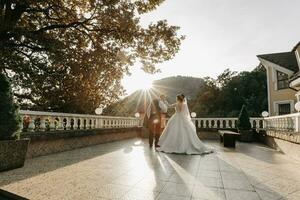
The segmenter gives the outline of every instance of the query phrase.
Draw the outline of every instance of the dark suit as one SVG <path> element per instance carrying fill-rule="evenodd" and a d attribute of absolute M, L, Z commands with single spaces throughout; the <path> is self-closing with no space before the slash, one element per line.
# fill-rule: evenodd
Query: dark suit
<path fill-rule="evenodd" d="M 146 114 L 144 121 L 144 125 L 149 129 L 149 144 L 151 148 L 153 145 L 153 139 L 156 147 L 158 144 L 159 139 L 161 131 L 161 115 L 157 100 L 153 100 L 153 102 L 149 105 L 148 109 L 150 109 L 150 111 L 147 116 Z"/>

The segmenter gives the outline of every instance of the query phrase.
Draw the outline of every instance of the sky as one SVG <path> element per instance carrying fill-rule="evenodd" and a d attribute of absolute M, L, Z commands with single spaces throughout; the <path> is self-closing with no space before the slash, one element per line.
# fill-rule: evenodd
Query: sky
<path fill-rule="evenodd" d="M 215 78 L 227 68 L 236 71 L 249 71 L 255 68 L 259 63 L 256 55 L 270 53 L 289 51 L 300 41 L 300 0 L 167 0 L 154 11 L 141 16 L 141 22 L 144 26 L 148 24 L 165 18 L 172 25 L 181 26 L 179 33 L 187 37 L 182 43 L 180 50 L 172 60 L 156 65 L 162 72 L 154 75 L 145 74 L 137 65 L 131 69 L 132 76 L 125 76 L 122 82 L 128 94 L 144 87 L 149 87 L 152 81 L 166 77 L 179 75 L 199 77 L 209 76 Z"/>

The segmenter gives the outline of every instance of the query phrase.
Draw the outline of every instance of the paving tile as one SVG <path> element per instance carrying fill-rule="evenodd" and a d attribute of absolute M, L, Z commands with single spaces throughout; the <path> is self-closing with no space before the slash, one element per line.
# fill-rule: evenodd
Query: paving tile
<path fill-rule="evenodd" d="M 263 190 L 271 192 L 275 192 L 283 196 L 286 196 L 290 194 L 299 190 L 300 190 L 300 186 L 299 182 L 295 182 L 295 181 L 288 179 L 278 178 L 265 182 L 264 182 L 254 186 L 256 187 Z"/>
<path fill-rule="evenodd" d="M 240 199 L 245 200 L 260 200 L 260 199 L 257 193 L 252 191 L 235 190 L 231 190 L 225 189 L 226 198 L 229 200 L 242 200 Z"/>
<path fill-rule="evenodd" d="M 198 200 L 202 199 L 209 200 L 226 200 L 225 193 L 224 189 L 217 188 L 211 187 L 199 186 L 195 186 L 193 190 L 192 197 L 193 200 Z"/>
<path fill-rule="evenodd" d="M 187 184 L 182 184 L 170 182 L 168 182 L 165 186 L 162 191 L 162 193 L 165 193 L 173 195 L 182 196 L 191 197 L 192 192 L 193 188 L 193 185 Z"/>
<path fill-rule="evenodd" d="M 183 174 L 179 174 L 175 173 L 173 174 L 172 174 L 169 180 L 169 182 L 181 183 L 185 183 L 192 184 L 195 182 L 196 178 L 195 176 L 185 173 Z"/>
<path fill-rule="evenodd" d="M 190 200 L 190 197 L 186 197 L 182 196 L 173 195 L 165 193 L 160 193 L 156 199 L 157 200 Z"/>
<path fill-rule="evenodd" d="M 133 189 L 131 190 L 123 196 L 118 199 L 121 200 L 155 200 L 159 193 L 154 191 L 150 192 L 152 191 L 147 191 L 140 189 Z"/>
<path fill-rule="evenodd" d="M 299 200 L 300 198 L 300 191 L 296 191 L 298 192 L 291 193 L 290 195 L 286 196 L 287 197 L 283 200 L 287 199 L 288 200 Z"/>
<path fill-rule="evenodd" d="M 225 171 L 221 171 L 221 173 L 220 173 L 222 177 L 223 181 L 224 179 L 229 180 L 233 180 L 231 179 L 238 180 L 248 180 L 247 176 L 242 172 L 235 172 Z"/>
<path fill-rule="evenodd" d="M 242 179 L 223 179 L 223 184 L 225 189 L 232 189 L 243 190 L 247 190 L 254 191 L 254 188 L 253 187 L 248 180 Z"/>
<path fill-rule="evenodd" d="M 145 179 L 147 178 L 143 179 L 135 185 L 134 186 L 135 188 L 144 190 L 149 191 L 161 192 L 164 187 L 165 186 L 167 182 L 165 181 L 158 180 L 154 179 Z"/>
<path fill-rule="evenodd" d="M 196 177 L 195 186 L 203 186 L 212 187 L 223 188 L 223 184 L 221 178 L 205 177 Z"/>
<path fill-rule="evenodd" d="M 255 188 L 256 191 L 259 196 L 262 200 L 282 200 L 282 198 L 285 197 L 279 194 L 275 191 L 266 191 L 261 189 Z"/>
<path fill-rule="evenodd" d="M 27 160 L 23 168 L 0 173 L 0 188 L 31 199 L 57 199 L 72 200 L 87 199 L 136 200 L 144 199 L 177 200 L 197 199 L 220 200 L 226 199 L 231 200 L 239 199 L 246 200 L 273 200 L 300 199 L 300 174 L 299 170 L 300 164 L 286 156 L 266 147 L 253 143 L 249 144 L 245 143 L 238 144 L 235 150 L 221 147 L 218 141 L 203 141 L 216 149 L 216 153 L 202 156 L 198 155 L 191 156 L 187 155 L 166 154 L 149 149 L 146 140 L 132 139 L 93 146 Z"/>
<path fill-rule="evenodd" d="M 143 177 L 137 176 L 131 176 L 127 175 L 123 175 L 110 182 L 113 184 L 124 185 L 128 186 L 132 186 L 136 184 L 143 179 L 141 178 Z"/>
<path fill-rule="evenodd" d="M 115 199 L 119 198 L 125 195 L 131 188 L 127 186 L 123 186 L 111 184 L 106 184 L 108 185 L 101 186 L 98 188 L 96 193 L 99 197 Z"/>
<path fill-rule="evenodd" d="M 197 174 L 197 176 L 206 177 L 217 178 L 221 178 L 221 173 L 219 171 L 205 170 L 199 170 Z"/>

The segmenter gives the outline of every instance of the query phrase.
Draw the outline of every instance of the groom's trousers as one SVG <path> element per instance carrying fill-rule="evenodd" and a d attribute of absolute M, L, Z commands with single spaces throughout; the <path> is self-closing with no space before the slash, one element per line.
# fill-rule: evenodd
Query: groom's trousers
<path fill-rule="evenodd" d="M 157 116 L 152 116 L 150 119 L 150 123 L 149 140 L 149 144 L 151 148 L 153 145 L 153 141 L 156 147 L 158 144 L 159 139 L 161 130 L 160 118 Z"/>

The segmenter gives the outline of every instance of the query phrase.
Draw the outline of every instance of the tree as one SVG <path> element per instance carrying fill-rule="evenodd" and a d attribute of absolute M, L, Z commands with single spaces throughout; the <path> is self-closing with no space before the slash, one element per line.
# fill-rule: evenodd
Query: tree
<path fill-rule="evenodd" d="M 249 116 L 245 105 L 243 105 L 238 118 L 237 125 L 238 129 L 241 130 L 249 130 L 251 129 L 251 125 Z"/>
<path fill-rule="evenodd" d="M 26 105 L 36 109 L 56 111 L 90 113 L 101 104 L 105 104 L 115 101 L 123 92 L 120 81 L 125 74 L 129 73 L 129 68 L 136 62 L 141 64 L 144 71 L 150 73 L 154 73 L 158 71 L 155 65 L 171 58 L 178 52 L 183 37 L 176 35 L 179 27 L 170 25 L 164 20 L 153 23 L 146 27 L 140 26 L 140 15 L 153 10 L 163 2 L 163 0 L 101 0 L 55 0 L 34 1 L 30 0 L 1 0 L 0 5 L 0 71 L 7 74 L 11 78 L 15 93 L 22 106 Z"/>
<path fill-rule="evenodd" d="M 220 90 L 217 86 L 217 84 L 215 80 L 209 77 L 206 77 L 202 80 L 204 80 L 204 84 L 201 85 L 198 90 L 198 93 L 195 99 L 194 99 L 190 102 L 191 110 L 197 113 L 197 116 L 206 117 L 213 116 L 215 111 L 219 109 L 217 109 L 218 104 L 217 103 L 218 97 Z"/>
<path fill-rule="evenodd" d="M 239 73 L 231 72 L 227 69 L 216 79 L 206 78 L 206 84 L 202 87 L 199 88 L 197 98 L 193 100 L 192 109 L 193 111 L 197 112 L 197 115 L 203 117 L 236 117 L 239 115 L 240 109 L 243 105 L 247 106 L 249 113 L 251 117 L 259 116 L 262 111 L 266 110 L 268 105 L 267 94 L 267 88 L 266 75 L 265 71 L 263 67 L 256 67 L 253 71 L 249 72 L 241 72 Z"/>
<path fill-rule="evenodd" d="M 0 140 L 6 140 L 11 139 L 11 138 L 15 132 L 19 130 L 20 117 L 18 113 L 18 108 L 17 104 L 14 103 L 13 99 L 13 95 L 11 89 L 10 84 L 6 77 L 1 73 L 0 74 Z"/>

